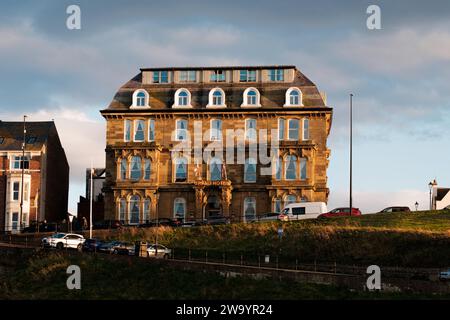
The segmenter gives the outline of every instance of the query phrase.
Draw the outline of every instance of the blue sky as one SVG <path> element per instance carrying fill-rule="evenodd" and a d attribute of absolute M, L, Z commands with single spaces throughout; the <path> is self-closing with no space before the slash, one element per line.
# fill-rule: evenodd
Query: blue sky
<path fill-rule="evenodd" d="M 106 107 L 120 85 L 138 73 L 140 67 L 260 64 L 294 64 L 328 95 L 328 105 L 334 107 L 333 125 L 328 144 L 332 151 L 329 170 L 330 208 L 348 203 L 348 93 L 354 92 L 354 203 L 364 211 L 376 211 L 390 205 L 407 205 L 412 208 L 416 200 L 422 209 L 428 206 L 428 181 L 436 177 L 440 185 L 450 186 L 450 151 L 448 147 L 450 131 L 450 1 L 444 1 L 302 1 L 86 1 L 3 1 L 0 5 L 0 120 L 20 120 L 23 114 L 29 115 L 29 120 L 55 120 L 71 166 L 70 211 L 75 212 L 78 196 L 84 194 L 84 168 L 89 166 L 91 157 L 95 166 L 104 166 L 105 124 L 98 111 Z M 366 25 L 366 9 L 372 3 L 381 7 L 382 30 L 367 30 Z M 66 7 L 75 3 L 81 7 L 81 30 L 67 30 L 66 25 Z"/>

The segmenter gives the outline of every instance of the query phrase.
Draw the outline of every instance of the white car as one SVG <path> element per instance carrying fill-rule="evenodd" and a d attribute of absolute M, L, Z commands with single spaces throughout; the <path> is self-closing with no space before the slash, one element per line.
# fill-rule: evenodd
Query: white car
<path fill-rule="evenodd" d="M 49 237 L 42 239 L 42 247 L 51 247 L 59 249 L 67 248 L 71 248 L 81 250 L 82 246 L 86 239 L 81 235 L 77 234 L 65 233 L 57 233 Z"/>
<path fill-rule="evenodd" d="M 171 253 L 171 249 L 169 249 L 166 247 L 162 245 L 150 244 L 147 249 L 147 257 L 161 257 L 165 259 L 169 258 Z M 157 256 L 156 253 L 156 247 L 157 249 Z"/>
<path fill-rule="evenodd" d="M 439 273 L 439 279 L 444 281 L 445 280 L 450 280 L 450 268 L 445 271 Z"/>

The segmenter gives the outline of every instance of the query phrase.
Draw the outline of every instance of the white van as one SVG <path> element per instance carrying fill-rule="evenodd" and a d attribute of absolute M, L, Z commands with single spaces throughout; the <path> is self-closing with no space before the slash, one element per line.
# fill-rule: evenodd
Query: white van
<path fill-rule="evenodd" d="M 285 206 L 282 213 L 287 216 L 289 220 L 293 220 L 312 219 L 317 218 L 320 214 L 328 212 L 326 204 L 323 202 L 302 202 L 300 203 L 292 203 Z"/>

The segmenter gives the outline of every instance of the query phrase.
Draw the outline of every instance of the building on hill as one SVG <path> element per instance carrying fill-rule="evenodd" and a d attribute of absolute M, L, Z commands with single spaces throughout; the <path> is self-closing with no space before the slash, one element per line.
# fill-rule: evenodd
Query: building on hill
<path fill-rule="evenodd" d="M 171 68 L 143 68 L 139 74 L 127 82 L 118 90 L 109 106 L 101 112 L 107 123 L 106 146 L 105 219 L 121 219 L 124 223 L 136 224 L 157 217 L 189 219 L 206 219 L 211 216 L 222 215 L 237 221 L 254 219 L 256 215 L 281 210 L 287 203 L 305 201 L 327 201 L 329 193 L 327 185 L 327 172 L 330 150 L 326 147 L 332 121 L 332 108 L 326 105 L 325 96 L 319 92 L 315 84 L 293 65 L 275 66 L 193 67 Z"/>
<path fill-rule="evenodd" d="M 441 210 L 446 208 L 450 208 L 450 188 L 440 187 L 438 185 L 435 179 L 434 182 L 432 189 L 432 209 L 435 210 Z"/>
<path fill-rule="evenodd" d="M 65 153 L 60 141 L 54 122 L 25 122 L 25 157 L 23 157 L 22 147 L 24 139 L 24 122 L 8 122 L 0 121 L 0 231 L 5 232 L 18 232 L 22 229 L 37 221 L 55 222 L 67 218 L 69 179 L 69 167 Z M 22 210 L 19 208 L 23 203 Z"/>

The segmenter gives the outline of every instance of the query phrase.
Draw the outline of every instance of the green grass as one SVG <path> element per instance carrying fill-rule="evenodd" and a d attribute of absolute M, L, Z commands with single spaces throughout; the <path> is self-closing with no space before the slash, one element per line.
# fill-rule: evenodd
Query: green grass
<path fill-rule="evenodd" d="M 420 267 L 446 267 L 450 265 L 450 211 L 427 212 L 397 213 L 365 215 L 360 217 L 334 218 L 330 219 L 286 222 L 272 222 L 215 226 L 207 226 L 192 228 L 174 228 L 145 229 L 129 228 L 115 232 L 101 231 L 96 232 L 97 237 L 112 238 L 130 241 L 139 240 L 154 241 L 157 231 L 159 242 L 175 249 L 191 249 L 215 251 L 220 253 L 253 255 L 258 254 L 280 254 L 280 249 L 284 258 L 304 262 L 336 262 L 343 264 L 397 266 Z M 282 239 L 278 240 L 277 229 L 283 226 L 284 234 Z"/>
<path fill-rule="evenodd" d="M 385 299 L 450 298 L 443 296 L 394 293 L 352 292 L 346 289 L 323 285 L 303 284 L 290 281 L 282 281 L 270 279 L 258 280 L 246 277 L 226 278 L 218 274 L 176 269 L 160 263 L 150 263 L 145 259 L 138 259 L 131 257 L 120 257 L 116 259 L 102 255 L 82 255 L 78 254 L 68 255 L 50 251 L 39 252 L 20 256 L 13 267 L 9 259 L 9 270 L 6 274 L 0 275 L 0 299 L 118 299 L 122 300 L 133 299 L 277 299 L 289 300 L 310 299 Z M 71 263 L 81 267 L 81 290 L 67 290 L 66 285 L 67 276 L 66 269 Z"/>

